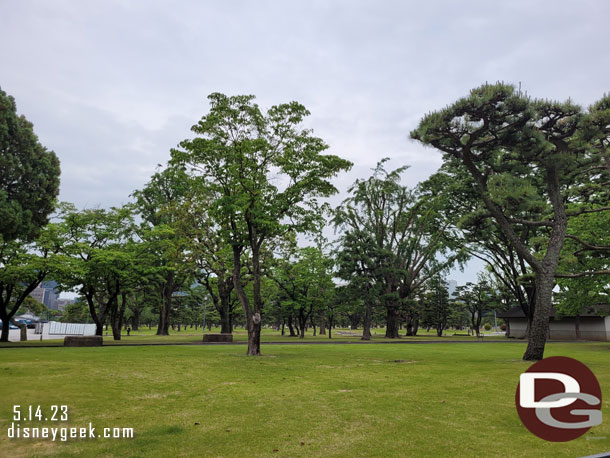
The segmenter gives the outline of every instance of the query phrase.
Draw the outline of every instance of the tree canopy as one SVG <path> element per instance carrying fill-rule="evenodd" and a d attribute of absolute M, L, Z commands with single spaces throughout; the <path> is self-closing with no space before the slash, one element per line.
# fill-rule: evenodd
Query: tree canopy
<path fill-rule="evenodd" d="M 604 103 L 598 113 L 594 108 L 587 114 L 578 106 L 569 101 L 563 103 L 545 100 L 534 100 L 522 94 L 510 85 L 498 83 L 484 85 L 471 91 L 470 95 L 439 111 L 426 115 L 412 133 L 411 137 L 442 151 L 444 160 L 470 176 L 480 201 L 512 248 L 521 256 L 531 269 L 535 278 L 535 308 L 531 325 L 528 346 L 523 358 L 537 360 L 543 357 L 552 302 L 552 293 L 570 218 L 587 213 L 607 211 L 608 191 L 598 184 L 609 180 L 606 168 L 607 122 L 601 130 L 593 120 L 605 119 Z M 530 246 L 520 235 L 529 228 L 539 228 L 538 243 Z"/>
<path fill-rule="evenodd" d="M 196 137 L 180 142 L 180 148 L 172 151 L 173 164 L 186 164 L 192 176 L 198 178 L 202 192 L 212 196 L 209 211 L 221 228 L 225 243 L 232 248 L 234 289 L 243 309 L 249 333 L 248 355 L 260 355 L 260 336 L 262 313 L 264 301 L 261 292 L 261 251 L 269 241 L 290 231 L 307 232 L 318 229 L 324 222 L 318 199 L 327 197 L 338 191 L 329 179 L 351 167 L 351 163 L 334 155 L 322 154 L 328 147 L 322 139 L 314 136 L 311 130 L 302 127 L 302 122 L 310 113 L 303 105 L 293 102 L 277 105 L 264 112 L 254 102 L 254 96 L 229 96 L 215 92 L 209 96 L 211 110 L 192 129 Z M 247 296 L 242 285 L 241 272 L 244 257 L 251 267 L 253 293 L 252 300 Z"/>
<path fill-rule="evenodd" d="M 0 240 L 9 241 L 17 239 L 29 241 L 36 237 L 42 227 L 47 224 L 50 213 L 54 210 L 59 188 L 60 165 L 56 154 L 42 146 L 34 132 L 32 124 L 22 115 L 18 115 L 15 100 L 0 89 Z"/>

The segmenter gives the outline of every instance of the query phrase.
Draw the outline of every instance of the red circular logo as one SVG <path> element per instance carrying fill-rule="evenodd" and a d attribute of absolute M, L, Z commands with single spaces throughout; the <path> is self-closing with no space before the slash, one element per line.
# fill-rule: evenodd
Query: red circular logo
<path fill-rule="evenodd" d="M 544 440 L 556 442 L 566 442 L 580 437 L 592 427 L 601 423 L 601 388 L 594 374 L 583 363 L 571 358 L 558 356 L 546 358 L 533 364 L 525 373 L 521 374 L 515 397 L 516 406 L 520 419 L 529 431 Z"/>

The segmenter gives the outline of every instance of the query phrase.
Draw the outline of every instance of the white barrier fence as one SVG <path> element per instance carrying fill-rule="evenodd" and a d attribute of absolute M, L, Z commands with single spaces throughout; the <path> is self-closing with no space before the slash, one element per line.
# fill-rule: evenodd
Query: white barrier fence
<path fill-rule="evenodd" d="M 52 321 L 47 323 L 38 323 L 36 326 L 36 334 L 40 334 L 52 336 L 55 335 L 80 335 L 82 336 L 95 335 L 96 328 L 96 324 L 64 323 Z"/>

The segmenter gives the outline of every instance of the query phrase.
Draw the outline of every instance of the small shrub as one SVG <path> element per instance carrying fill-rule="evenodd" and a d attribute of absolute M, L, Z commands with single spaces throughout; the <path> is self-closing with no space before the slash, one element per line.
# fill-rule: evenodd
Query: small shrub
<path fill-rule="evenodd" d="M 491 330 L 491 325 L 489 323 L 485 323 L 484 328 L 487 331 Z"/>

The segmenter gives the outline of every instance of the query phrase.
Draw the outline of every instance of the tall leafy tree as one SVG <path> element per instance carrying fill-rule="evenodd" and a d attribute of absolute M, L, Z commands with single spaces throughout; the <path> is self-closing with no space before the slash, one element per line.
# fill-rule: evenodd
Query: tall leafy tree
<path fill-rule="evenodd" d="M 76 210 L 72 205 L 63 205 L 61 209 L 61 224 L 68 235 L 63 251 L 68 257 L 65 270 L 55 278 L 62 288 L 76 290 L 86 301 L 93 321 L 96 325 L 96 335 L 102 335 L 104 325 L 108 320 L 111 324 L 114 340 L 120 340 L 122 324 L 127 303 L 128 293 L 138 284 L 140 266 L 144 264 L 138 260 L 134 238 L 132 213 L 128 207 L 113 208 L 109 210 L 99 209 Z"/>
<path fill-rule="evenodd" d="M 477 336 L 480 336 L 480 328 L 483 316 L 485 312 L 497 308 L 499 304 L 499 300 L 493 288 L 492 284 L 486 276 L 479 274 L 477 283 L 468 282 L 466 285 L 457 287 L 455 293 L 456 299 L 463 304 L 469 315 L 471 325 Z"/>
<path fill-rule="evenodd" d="M 193 192 L 190 198 L 179 207 L 179 216 L 176 222 L 177 233 L 186 240 L 187 246 L 186 261 L 196 266 L 194 277 L 205 287 L 220 318 L 221 333 L 232 333 L 234 313 L 233 307 L 234 303 L 233 261 L 231 247 L 223 237 L 223 232 L 228 231 L 227 227 L 223 227 L 208 213 L 208 207 L 215 199 L 203 189 L 198 192 Z M 194 187 L 199 184 L 193 181 L 190 185 Z"/>
<path fill-rule="evenodd" d="M 332 264 L 329 258 L 325 257 L 320 249 L 313 247 L 306 247 L 291 251 L 282 258 L 276 260 L 275 265 L 271 272 L 271 277 L 277 285 L 283 299 L 282 308 L 288 309 L 290 315 L 297 318 L 300 339 L 305 338 L 305 329 L 313 317 L 323 313 L 325 305 L 331 301 L 335 286 L 332 279 L 331 269 Z"/>
<path fill-rule="evenodd" d="M 610 303 L 610 234 L 608 230 L 610 226 L 610 212 L 586 214 L 571 220 L 568 226 L 569 233 L 563 250 L 558 281 L 559 291 L 557 295 L 556 308 L 561 315 L 576 316 L 587 313 L 607 314 Z M 598 272 L 600 275 L 585 275 L 584 272 Z"/>
<path fill-rule="evenodd" d="M 365 326 L 364 338 L 370 338 L 370 324 L 373 303 L 377 299 L 386 310 L 386 338 L 397 338 L 401 317 L 401 312 L 427 280 L 448 269 L 463 256 L 452 239 L 451 228 L 442 218 L 437 201 L 432 194 L 404 186 L 400 182 L 405 166 L 390 172 L 384 169 L 385 159 L 377 165 L 372 176 L 365 180 L 357 180 L 349 191 L 351 195 L 335 212 L 334 223 L 342 232 L 338 257 L 340 275 L 362 291 L 366 301 Z"/>
<path fill-rule="evenodd" d="M 0 242 L 0 318 L 3 324 L 0 340 L 6 342 L 9 336 L 9 322 L 13 318 L 29 295 L 48 275 L 58 276 L 65 272 L 67 267 L 62 251 L 66 242 L 66 233 L 59 224 L 50 224 L 43 228 L 34 242 L 24 244 L 19 241 Z"/>
<path fill-rule="evenodd" d="M 440 276 L 435 276 L 427 282 L 421 294 L 423 303 L 422 318 L 422 324 L 427 327 L 435 328 L 438 337 L 442 337 L 443 331 L 447 328 L 457 311 L 457 305 L 455 301 L 450 300 L 448 290 L 447 284 Z"/>
<path fill-rule="evenodd" d="M 445 162 L 440 169 L 421 185 L 442 198 L 444 215 L 458 230 L 459 239 L 468 255 L 484 261 L 490 271 L 502 286 L 502 290 L 514 297 L 510 302 L 516 301 L 528 319 L 528 330 L 533 318 L 535 307 L 535 286 L 531 270 L 523 257 L 518 253 L 488 213 L 479 196 L 471 176 L 452 162 Z M 537 236 L 539 227 L 524 226 L 519 234 L 520 240 L 535 251 L 539 250 L 540 240 Z M 533 220 L 532 214 L 536 209 L 532 206 L 528 218 Z"/>
<path fill-rule="evenodd" d="M 57 156 L 40 144 L 33 130 L 33 125 L 22 115 L 18 116 L 14 98 L 0 90 L 0 242 L 7 242 L 17 239 L 24 241 L 30 241 L 36 237 L 42 227 L 47 224 L 50 213 L 54 210 L 59 188 L 60 165 Z"/>
<path fill-rule="evenodd" d="M 167 167 L 154 174 L 144 188 L 133 193 L 136 201 L 135 206 L 142 218 L 138 233 L 150 260 L 148 281 L 155 283 L 160 299 L 159 320 L 158 324 L 157 335 L 169 335 L 170 315 L 172 308 L 173 294 L 180 290 L 192 276 L 193 272 L 192 264 L 185 262 L 188 242 L 178 230 L 181 206 L 185 203 L 191 194 L 190 181 L 184 169 L 180 167 Z"/>
<path fill-rule="evenodd" d="M 310 130 L 302 127 L 302 122 L 309 113 L 304 106 L 296 102 L 277 105 L 264 112 L 254 102 L 254 96 L 228 96 L 218 93 L 209 95 L 210 111 L 192 128 L 195 138 L 183 141 L 178 149 L 172 150 L 173 162 L 187 164 L 192 175 L 198 177 L 206 191 L 218 197 L 211 203 L 210 212 L 222 228 L 225 242 L 231 246 L 233 257 L 233 279 L 235 291 L 244 311 L 248 332 L 248 355 L 259 355 L 261 324 L 264 303 L 261 291 L 261 251 L 269 241 L 289 231 L 308 232 L 323 223 L 318 200 L 337 192 L 329 179 L 352 166 L 349 162 L 333 155 L 322 154 L 329 147 Z M 242 267 L 246 256 L 251 269 L 253 294 L 251 300 L 245 292 L 242 282 Z"/>
<path fill-rule="evenodd" d="M 443 109 L 425 116 L 411 136 L 425 144 L 433 146 L 444 153 L 444 160 L 466 171 L 472 178 L 479 196 L 488 213 L 516 252 L 522 257 L 532 270 L 535 278 L 535 308 L 524 359 L 535 360 L 543 358 L 552 301 L 552 293 L 568 225 L 568 219 L 582 214 L 609 210 L 607 193 L 597 188 L 595 201 L 587 197 L 592 193 L 590 184 L 602 181 L 603 169 L 595 168 L 602 163 L 599 149 L 592 148 L 593 140 L 583 142 L 579 129 L 583 121 L 582 109 L 570 102 L 536 101 L 522 95 L 512 85 L 498 84 L 487 84 L 471 91 L 470 95 Z M 540 228 L 540 244 L 535 247 L 524 243 L 520 236 L 527 227 Z"/>

